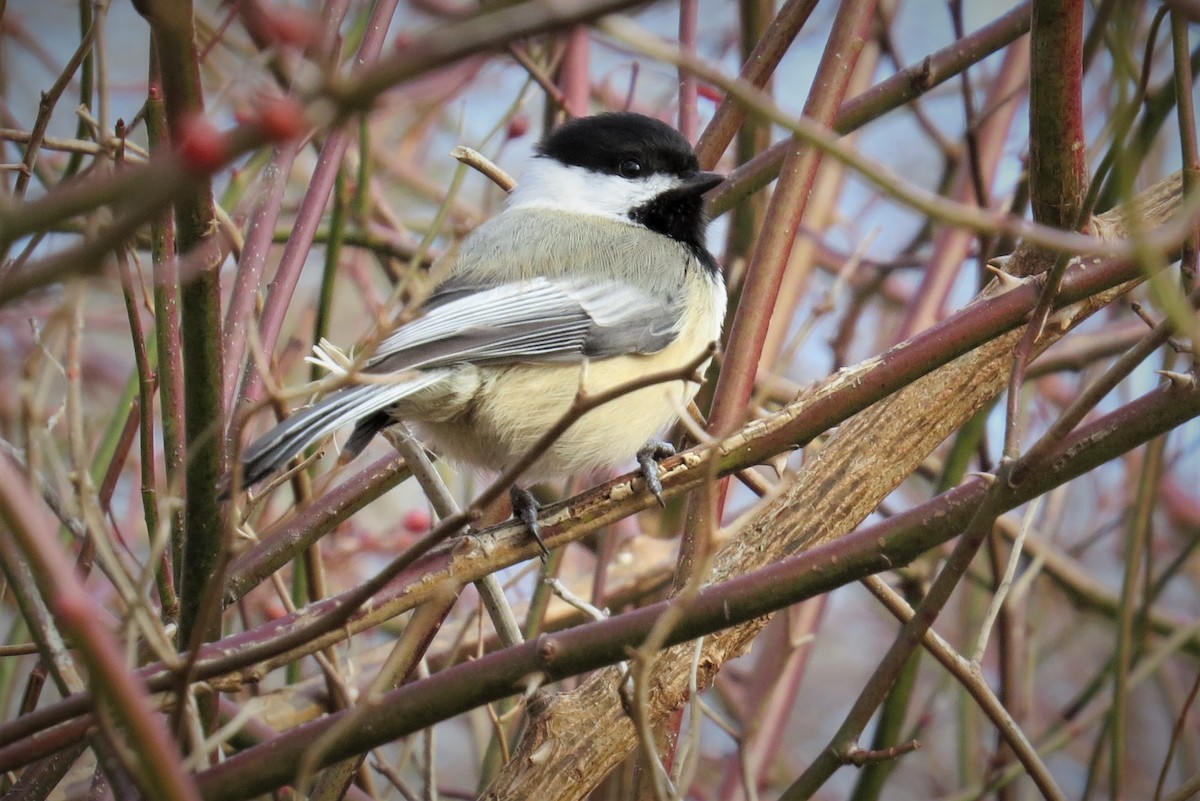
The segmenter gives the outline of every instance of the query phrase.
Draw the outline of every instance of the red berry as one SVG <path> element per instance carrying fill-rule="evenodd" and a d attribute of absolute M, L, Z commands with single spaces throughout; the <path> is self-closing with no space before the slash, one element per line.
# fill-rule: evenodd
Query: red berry
<path fill-rule="evenodd" d="M 301 135 L 308 125 L 303 106 L 291 97 L 275 97 L 266 99 L 260 103 L 258 122 L 261 128 L 268 138 L 276 142 L 289 140 Z"/>
<path fill-rule="evenodd" d="M 204 116 L 196 115 L 182 124 L 180 132 L 178 151 L 185 167 L 193 174 L 202 176 L 212 174 L 222 167 L 231 156 L 226 138 Z"/>
<path fill-rule="evenodd" d="M 429 530 L 432 522 L 430 513 L 425 509 L 414 508 L 409 510 L 404 516 L 402 525 L 407 532 L 413 534 L 423 533 Z"/>
<path fill-rule="evenodd" d="M 263 9 L 268 32 L 272 39 L 279 44 L 301 47 L 307 47 L 317 38 L 319 31 L 318 19 L 304 10 L 293 8 L 281 8 L 271 5 L 265 5 Z"/>
<path fill-rule="evenodd" d="M 245 125 L 250 124 L 256 120 L 256 115 L 253 109 L 249 106 L 240 103 L 232 109 L 232 114 L 234 121 L 240 125 Z"/>
<path fill-rule="evenodd" d="M 512 139 L 516 139 L 526 135 L 530 126 L 530 121 L 527 115 L 522 114 L 512 117 L 508 123 L 506 131 L 507 138 Z"/>

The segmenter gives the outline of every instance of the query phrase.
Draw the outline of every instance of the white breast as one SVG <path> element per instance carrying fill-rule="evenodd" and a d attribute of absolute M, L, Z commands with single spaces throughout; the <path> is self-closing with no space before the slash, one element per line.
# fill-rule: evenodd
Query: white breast
<path fill-rule="evenodd" d="M 436 421 L 427 418 L 420 428 L 438 451 L 459 462 L 500 471 L 531 449 L 543 434 L 569 411 L 581 386 L 592 396 L 650 374 L 678 370 L 719 340 L 727 300 L 723 282 L 695 281 L 687 305 L 697 312 L 686 317 L 675 341 L 655 354 L 621 356 L 579 364 L 528 364 L 479 368 L 481 383 L 473 400 L 447 419 L 443 412 Z M 634 391 L 591 411 L 578 420 L 523 476 L 522 481 L 530 483 L 600 468 L 611 468 L 626 464 L 643 445 L 662 434 L 674 423 L 700 388 L 697 382 L 677 380 Z"/>

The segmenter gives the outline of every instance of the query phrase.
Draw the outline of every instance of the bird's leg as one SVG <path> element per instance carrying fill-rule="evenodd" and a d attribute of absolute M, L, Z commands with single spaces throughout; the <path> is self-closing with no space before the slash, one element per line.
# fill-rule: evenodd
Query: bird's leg
<path fill-rule="evenodd" d="M 674 455 L 677 451 L 669 442 L 655 440 L 648 443 L 637 452 L 636 459 L 639 466 L 639 471 L 648 489 L 655 497 L 662 508 L 666 506 L 662 493 L 663 488 L 658 476 L 659 462 Z"/>
<path fill-rule="evenodd" d="M 542 538 L 538 515 L 540 505 L 534 496 L 529 491 L 513 485 L 510 489 L 510 500 L 512 508 L 513 518 L 523 523 L 542 551 L 541 558 L 544 563 L 549 554 Z"/>

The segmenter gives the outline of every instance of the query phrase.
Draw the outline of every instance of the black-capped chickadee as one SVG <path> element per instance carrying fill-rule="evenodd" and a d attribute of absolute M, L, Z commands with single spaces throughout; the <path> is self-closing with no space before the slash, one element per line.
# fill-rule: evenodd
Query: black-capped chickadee
<path fill-rule="evenodd" d="M 443 457 L 498 472 L 526 453 L 570 408 L 581 385 L 592 395 L 650 374 L 684 367 L 719 339 L 727 302 L 722 274 L 706 247 L 702 195 L 722 180 L 720 175 L 701 171 L 691 146 L 679 132 L 655 119 L 626 111 L 571 120 L 550 133 L 540 144 L 501 213 L 475 229 L 448 258 L 453 259 L 419 316 L 381 340 L 361 369 L 370 379 L 335 391 L 299 411 L 254 442 L 242 453 L 243 481 L 249 486 L 284 466 L 303 449 L 347 423 L 357 424 L 344 448 L 355 455 L 378 433 L 396 420 L 414 424 L 423 440 Z M 636 453 L 650 488 L 658 495 L 657 466 L 650 458 L 662 454 L 656 441 L 698 391 L 697 383 L 680 380 L 639 389 L 585 413 L 521 477 L 529 483 L 623 463 Z M 537 536 L 536 507 L 528 493 L 515 490 L 514 511 Z"/>

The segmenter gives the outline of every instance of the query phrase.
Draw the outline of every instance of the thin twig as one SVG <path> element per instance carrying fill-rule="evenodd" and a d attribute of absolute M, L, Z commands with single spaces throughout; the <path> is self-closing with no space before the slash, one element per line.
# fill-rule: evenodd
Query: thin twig
<path fill-rule="evenodd" d="M 684 65 L 705 80 L 736 96 L 756 112 L 788 130 L 796 137 L 853 170 L 879 189 L 884 194 L 908 205 L 925 215 L 981 234 L 1014 236 L 1052 251 L 1083 256 L 1133 256 L 1143 248 L 1159 252 L 1172 250 L 1191 232 L 1196 215 L 1200 212 L 1200 197 L 1189 196 L 1173 220 L 1146 233 L 1141 243 L 1125 240 L 1109 241 L 1029 222 L 1014 216 L 1000 215 L 952 201 L 902 179 L 893 171 L 841 142 L 826 128 L 804 117 L 794 117 L 781 110 L 773 99 L 754 87 L 727 76 L 707 63 L 689 57 L 623 18 L 608 18 L 597 25 L 612 37 L 649 56 L 674 64 Z"/>
<path fill-rule="evenodd" d="M 931 628 L 922 638 L 922 645 L 968 692 L 996 727 L 1019 761 L 1047 799 L 1065 798 L 1035 749 L 984 680 L 976 662 L 966 660 L 948 643 Z M 869 577 L 861 582 L 903 624 L 912 618 L 913 611 L 903 598 L 878 577 Z"/>
<path fill-rule="evenodd" d="M 473 148 L 460 145 L 452 149 L 450 154 L 453 158 L 479 172 L 488 178 L 505 192 L 511 192 L 516 185 L 515 179 L 500 167 Z"/>
<path fill-rule="evenodd" d="M 747 588 L 800 589 L 803 583 L 811 593 L 843 582 L 859 568 L 866 574 L 883 566 L 890 566 L 931 548 L 966 524 L 965 518 L 986 492 L 978 480 L 951 491 L 947 496 L 880 524 L 865 527 L 838 541 L 769 566 L 751 576 L 733 580 L 729 586 L 741 586 L 744 578 Z M 1039 473 L 1038 480 L 1025 484 L 1014 500 L 1021 503 L 1129 447 L 1200 413 L 1200 398 L 1194 389 L 1162 388 L 1078 430 L 1062 444 L 1059 454 L 1047 462 L 1053 469 Z M 16 721 L 0 724 L 0 739 L 16 743 L 47 726 L 59 724 L 87 711 L 91 702 L 90 694 L 74 696 Z M 218 646 L 197 664 L 197 678 L 210 678 L 252 663 L 259 646 L 230 641 Z M 662 610 L 645 611 L 644 628 L 614 646 L 615 659 L 624 658 L 624 643 L 642 641 Z M 1197 626 L 1182 627 L 1169 638 L 1165 653 L 1172 653 L 1196 638 Z M 150 689 L 161 689 L 172 681 L 171 675 L 153 666 L 139 674 Z M 13 757 L 36 758 L 39 754 L 27 746 L 17 750 L 0 748 L 0 769 L 11 769 Z M 451 683 L 453 697 L 464 703 L 470 702 L 463 693 L 468 685 Z M 594 632 L 579 630 L 589 654 L 594 655 Z M 724 621 L 731 610 L 723 597 L 714 607 Z M 814 571 L 812 566 L 834 556 L 837 567 Z M 898 549 L 893 555 L 880 557 L 880 539 Z M 1145 670 L 1155 669 L 1142 664 L 1130 679 L 1135 682 L 1145 679 Z M 494 661 L 483 664 L 484 675 L 496 680 Z M 235 650 L 251 661 L 230 661 L 227 652 Z M 560 656 L 557 644 L 536 659 Z M 80 737 L 89 723 L 85 717 L 80 725 L 70 724 Z M 516 676 L 526 675 L 530 668 L 526 662 L 516 666 Z M 763 614 L 760 606 L 745 612 L 752 617 Z M 340 599 L 331 599 L 322 605 L 335 608 Z M 627 625 L 644 612 L 639 612 L 623 621 Z M 538 644 L 528 643 L 520 648 L 537 649 Z M 797 598 L 790 596 L 779 603 L 791 603 Z M 446 679 L 459 683 L 458 673 Z M 283 621 L 288 631 L 296 622 Z M 936 519 L 941 529 L 927 524 Z"/>
<path fill-rule="evenodd" d="M 426 453 L 424 448 L 401 423 L 383 432 L 391 444 L 403 457 L 439 518 L 443 519 L 460 514 L 460 509 Z M 518 644 L 523 641 L 519 624 L 495 574 L 489 574 L 476 582 L 476 588 L 494 626 L 501 643 L 506 647 Z"/>
<path fill-rule="evenodd" d="M 1019 563 L 1023 554 L 1022 546 L 1040 507 L 1041 495 L 1031 503 L 1026 511 L 1020 528 L 1012 544 L 1010 556 L 1003 577 L 994 593 L 980 629 L 970 660 L 973 666 L 981 666 L 991 630 L 1005 602 Z"/>

